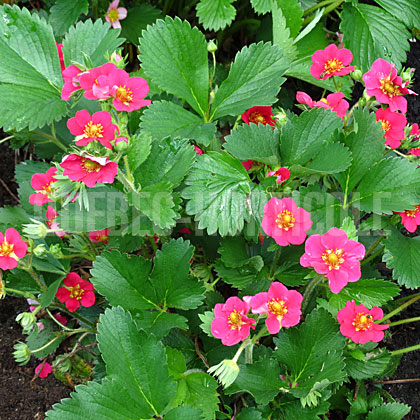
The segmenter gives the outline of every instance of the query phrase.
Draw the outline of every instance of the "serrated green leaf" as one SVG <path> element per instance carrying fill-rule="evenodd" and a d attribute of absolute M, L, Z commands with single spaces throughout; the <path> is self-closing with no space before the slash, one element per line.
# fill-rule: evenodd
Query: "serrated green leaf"
<path fill-rule="evenodd" d="M 399 295 L 400 289 L 396 284 L 386 280 L 380 279 L 362 279 L 354 283 L 350 283 L 337 294 L 331 294 L 330 303 L 332 305 L 337 309 L 343 308 L 348 301 L 355 300 L 356 304 L 361 304 L 371 308 L 374 306 L 381 306 Z"/>
<path fill-rule="evenodd" d="M 8 228 L 13 226 L 13 227 L 18 229 L 24 224 L 30 223 L 30 215 L 27 214 L 24 209 L 20 207 L 15 207 L 8 206 L 0 208 L 0 231 L 4 232 L 4 230 Z"/>
<path fill-rule="evenodd" d="M 220 249 L 219 247 L 218 251 L 221 256 L 221 260 L 227 268 L 237 268 L 245 266 L 249 266 L 252 270 L 256 272 L 260 271 L 263 267 L 264 263 L 260 255 L 254 255 L 253 257 L 249 257 L 247 253 L 246 244 L 242 237 L 228 237 L 223 239 L 222 238 Z"/>
<path fill-rule="evenodd" d="M 405 415 L 409 413 L 411 409 L 410 407 L 404 404 L 398 403 L 391 403 L 376 407 L 369 412 L 365 420 L 399 420 L 403 419 Z"/>
<path fill-rule="evenodd" d="M 48 307 L 55 297 L 55 295 L 61 282 L 62 278 L 58 278 L 55 282 L 50 285 L 49 284 L 48 290 L 42 293 L 40 297 L 40 303 L 42 307 L 43 308 L 44 308 Z"/>
<path fill-rule="evenodd" d="M 375 2 L 382 6 L 386 10 L 392 15 L 398 18 L 402 22 L 410 29 L 416 28 L 420 28 L 420 3 L 416 0 L 400 0 L 397 2 L 390 0 L 375 0 Z"/>
<path fill-rule="evenodd" d="M 63 54 L 66 67 L 74 62 L 83 64 L 87 56 L 94 66 L 100 66 L 106 62 L 106 53 L 110 54 L 122 44 L 123 38 L 118 38 L 120 30 L 111 29 L 108 22 L 103 22 L 100 18 L 93 23 L 90 18 L 84 22 L 79 21 L 76 26 L 70 28 L 63 42 Z"/>
<path fill-rule="evenodd" d="M 60 36 L 65 34 L 71 25 L 72 26 L 76 22 L 80 14 L 87 14 L 89 6 L 88 0 L 75 0 L 71 2 L 64 0 L 57 0 L 51 8 L 50 11 L 50 22 L 54 30 L 55 36 Z"/>
<path fill-rule="evenodd" d="M 231 3 L 235 0 L 201 0 L 196 4 L 197 15 L 199 19 L 200 24 L 202 24 L 205 29 L 209 29 L 215 31 L 223 29 L 227 26 L 231 24 L 234 19 L 236 15 L 236 10 Z"/>
<path fill-rule="evenodd" d="M 380 8 L 372 5 L 346 2 L 343 6 L 343 10 L 341 14 L 340 30 L 344 33 L 343 40 L 345 46 L 351 50 L 353 54 L 353 60 L 352 64 L 359 66 L 363 72 L 368 71 L 374 60 L 378 58 L 383 58 L 388 61 L 395 63 L 399 69 L 401 63 L 406 62 L 406 52 L 410 47 L 408 41 L 411 35 L 404 25 L 395 16 Z"/>
<path fill-rule="evenodd" d="M 185 330 L 188 330 L 188 326 L 187 319 L 179 314 L 166 312 L 160 312 L 155 310 L 150 311 L 146 310 L 139 313 L 135 320 L 138 328 L 143 330 L 147 332 L 147 334 L 153 334 L 157 340 L 160 340 L 167 335 L 169 331 L 173 328 L 177 328 Z"/>
<path fill-rule="evenodd" d="M 273 33 L 273 44 L 277 45 L 284 50 L 285 54 L 291 62 L 296 58 L 298 50 L 294 44 L 293 40 L 293 36 L 291 34 L 291 28 L 286 24 L 288 23 L 283 8 L 279 5 L 273 5 L 272 15 L 273 25 L 272 31 Z"/>
<path fill-rule="evenodd" d="M 53 331 L 51 322 L 43 321 L 44 327 L 39 333 L 35 328 L 28 336 L 27 339 L 27 344 L 32 353 L 34 357 L 39 358 L 44 358 L 55 351 L 66 337 L 57 332 Z M 52 343 L 48 345 L 48 343 Z"/>
<path fill-rule="evenodd" d="M 162 89 L 187 101 L 196 112 L 204 116 L 208 108 L 208 99 L 209 81 L 207 49 L 205 37 L 196 27 L 192 28 L 187 21 L 182 21 L 178 18 L 173 19 L 168 17 L 164 20 L 159 20 L 143 32 L 139 47 L 140 51 L 139 59 L 146 74 Z"/>
<path fill-rule="evenodd" d="M 262 106 L 268 106 L 273 104 L 276 100 L 276 96 L 280 89 L 281 85 L 285 80 L 282 76 L 285 72 L 289 64 L 281 49 L 278 46 L 267 43 L 258 43 L 243 48 L 236 56 L 231 68 L 228 76 L 221 85 L 217 91 L 212 107 L 210 120 L 216 119 L 226 115 L 236 115 L 242 113 L 247 109 L 257 105 Z"/>
<path fill-rule="evenodd" d="M 142 31 L 146 29 L 148 25 L 152 25 L 156 20 L 162 17 L 161 10 L 152 6 L 148 4 L 141 4 L 127 10 L 127 17 L 121 21 L 122 28 L 121 32 L 121 36 L 122 36 L 135 45 L 139 45 L 139 37 L 141 37 Z"/>
<path fill-rule="evenodd" d="M 202 413 L 200 409 L 189 406 L 180 406 L 182 407 L 177 407 L 169 411 L 165 416 L 165 420 L 203 420 Z"/>
<path fill-rule="evenodd" d="M 256 124 L 244 124 L 240 126 L 235 130 L 231 131 L 230 135 L 225 137 L 224 149 L 242 161 L 253 160 L 267 164 L 274 167 L 280 163 L 279 158 L 279 132 L 268 125 Z"/>
<path fill-rule="evenodd" d="M 141 132 L 141 134 L 137 136 L 133 136 L 130 140 L 130 148 L 128 154 L 128 159 L 130 168 L 133 173 L 146 159 L 149 155 L 151 151 L 151 147 L 152 139 L 151 135 L 147 133 Z"/>
<path fill-rule="evenodd" d="M 332 143 L 323 146 L 315 157 L 305 167 L 305 169 L 309 169 L 315 173 L 329 174 L 341 172 L 347 169 L 351 164 L 352 158 L 351 153 L 347 147 L 339 143 Z"/>
<path fill-rule="evenodd" d="M 198 307 L 204 299 L 204 286 L 196 279 L 189 276 L 190 263 L 189 262 L 193 254 L 193 248 L 188 240 L 187 242 L 180 238 L 177 240 L 173 240 L 163 245 L 161 250 L 157 251 L 154 261 L 154 268 L 152 273 L 150 279 L 156 291 L 156 296 L 158 300 L 164 308 L 170 307 L 174 307 L 182 309 L 193 309 Z"/>
<path fill-rule="evenodd" d="M 187 214 L 195 215 L 195 220 L 199 222 L 199 228 L 206 228 L 210 235 L 218 231 L 223 237 L 229 234 L 233 235 L 242 230 L 244 225 L 244 219 L 248 218 L 248 211 L 246 207 L 247 194 L 251 192 L 248 174 L 240 162 L 225 152 L 220 153 L 214 152 L 198 156 L 197 161 L 185 181 L 187 185 L 182 194 L 185 199 L 189 200 L 186 207 Z"/>
<path fill-rule="evenodd" d="M 348 375 L 352 377 L 357 380 L 363 380 L 382 375 L 391 360 L 391 355 L 392 354 L 385 350 L 379 353 L 377 352 L 370 354 L 365 355 L 364 360 L 358 360 L 353 357 L 346 357 L 345 362 Z"/>
<path fill-rule="evenodd" d="M 237 420 L 263 420 L 261 413 L 254 408 L 243 408 L 239 414 L 236 416 Z"/>
<path fill-rule="evenodd" d="M 279 412 L 280 411 L 282 420 L 318 420 L 321 418 L 319 416 L 327 413 L 330 405 L 329 402 L 324 401 L 319 404 L 315 407 L 303 407 L 300 401 L 293 398 L 289 396 L 286 396 L 281 399 Z"/>
<path fill-rule="evenodd" d="M 202 322 L 200 325 L 200 327 L 203 331 L 206 334 L 210 337 L 214 338 L 211 332 L 211 324 L 215 316 L 213 311 L 206 311 L 202 314 L 198 314 L 199 318 Z"/>
<path fill-rule="evenodd" d="M 154 185 L 159 182 L 168 182 L 174 187 L 179 185 L 187 172 L 193 164 L 196 154 L 192 146 L 185 140 L 174 140 L 165 139 L 158 141 L 153 141 L 151 151 L 148 157 L 138 168 L 134 173 L 134 177 L 136 181 L 142 188 Z"/>
<path fill-rule="evenodd" d="M 290 31 L 290 35 L 293 40 L 299 32 L 303 22 L 303 12 L 298 0 L 277 0 L 277 4 L 281 9 L 282 13 L 286 20 L 287 27 Z"/>
<path fill-rule="evenodd" d="M 420 277 L 418 268 L 420 263 L 420 237 L 410 238 L 403 235 L 399 232 L 393 229 L 391 235 L 384 242 L 385 247 L 390 253 L 390 259 L 386 262 L 387 268 L 393 268 L 393 278 L 397 279 L 399 284 L 404 286 L 410 289 L 414 289 L 420 287 Z"/>
<path fill-rule="evenodd" d="M 172 139 L 192 139 L 201 144 L 208 146 L 214 137 L 216 130 L 215 123 L 204 123 L 203 119 L 197 115 L 190 112 L 175 103 L 166 101 L 154 101 L 151 105 L 146 108 L 142 116 L 141 129 L 151 133 L 153 137 L 159 140 L 169 137 Z"/>
<path fill-rule="evenodd" d="M 252 268 L 248 266 L 236 268 L 231 268 L 227 267 L 223 264 L 221 260 L 216 260 L 215 265 L 215 269 L 218 276 L 222 278 L 224 282 L 230 284 L 235 287 L 241 290 L 252 282 L 256 281 L 260 274 L 256 273 Z"/>
<path fill-rule="evenodd" d="M 323 143 L 327 141 L 334 131 L 342 126 L 342 120 L 334 113 L 328 110 L 322 109 L 313 109 L 298 116 L 295 116 L 288 121 L 281 134 L 281 143 L 280 148 L 283 165 L 302 164 L 306 162 L 313 157 Z"/>
<path fill-rule="evenodd" d="M 251 2 L 252 6 L 257 14 L 265 14 L 271 11 L 272 7 L 272 5 L 270 1 L 266 0 L 251 0 Z"/>
<path fill-rule="evenodd" d="M 66 105 L 61 99 L 61 92 L 62 80 L 59 60 L 52 29 L 47 23 L 36 15 L 31 15 L 27 9 L 21 9 L 16 6 L 5 5 L 0 7 L 0 48 L 2 52 L 0 56 L 0 92 L 2 99 L 0 107 L 0 126 L 7 130 L 15 129 L 20 130 L 27 127 L 32 130 L 43 126 L 61 118 L 66 112 Z"/>
<path fill-rule="evenodd" d="M 274 340 L 278 349 L 275 353 L 278 360 L 289 368 L 292 382 L 290 393 L 296 397 L 306 397 L 312 389 L 316 383 L 327 380 L 331 383 L 343 381 L 346 375 L 343 355 L 342 353 L 345 343 L 344 337 L 339 333 L 336 321 L 324 309 L 312 311 L 304 323 L 297 328 L 282 330 Z"/>

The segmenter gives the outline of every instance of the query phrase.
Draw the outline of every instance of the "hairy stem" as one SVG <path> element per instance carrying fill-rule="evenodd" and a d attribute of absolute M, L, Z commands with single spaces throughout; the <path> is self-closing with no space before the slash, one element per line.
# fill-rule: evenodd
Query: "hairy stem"
<path fill-rule="evenodd" d="M 379 319 L 378 323 L 382 323 L 387 320 L 391 318 L 393 316 L 397 314 L 415 302 L 419 300 L 420 300 L 420 295 L 415 295 L 415 296 L 394 310 L 389 313 L 380 320 Z"/>

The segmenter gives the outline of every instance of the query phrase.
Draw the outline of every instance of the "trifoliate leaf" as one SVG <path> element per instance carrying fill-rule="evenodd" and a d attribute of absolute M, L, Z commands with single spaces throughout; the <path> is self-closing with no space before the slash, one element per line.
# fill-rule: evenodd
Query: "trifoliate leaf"
<path fill-rule="evenodd" d="M 232 4 L 234 0 L 200 0 L 197 4 L 196 9 L 200 24 L 202 24 L 205 29 L 209 29 L 215 31 L 223 29 L 227 26 L 231 24 L 234 19 L 236 14 L 236 10 Z"/>
<path fill-rule="evenodd" d="M 396 17 L 410 29 L 415 27 L 420 29 L 420 3 L 416 0 L 400 0 L 397 2 L 390 0 L 375 0 L 375 2 L 382 6 L 387 12 Z"/>
<path fill-rule="evenodd" d="M 382 375 L 391 360 L 391 353 L 385 350 L 384 351 L 365 354 L 363 360 L 358 360 L 351 356 L 347 356 L 345 360 L 348 375 L 352 377 L 357 380 L 363 380 Z"/>
<path fill-rule="evenodd" d="M 60 36 L 66 33 L 70 26 L 72 26 L 77 20 L 80 14 L 87 14 L 89 6 L 88 0 L 75 0 L 71 2 L 64 0 L 57 0 L 51 8 L 50 11 L 50 22 L 54 30 L 55 36 Z"/>

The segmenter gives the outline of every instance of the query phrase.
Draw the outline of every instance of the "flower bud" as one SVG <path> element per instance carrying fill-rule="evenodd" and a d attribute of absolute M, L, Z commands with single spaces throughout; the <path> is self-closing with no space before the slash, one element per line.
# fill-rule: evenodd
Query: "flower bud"
<path fill-rule="evenodd" d="M 25 333 L 29 332 L 28 333 L 35 327 L 36 323 L 36 316 L 31 312 L 29 312 L 19 313 L 15 320 L 22 326 L 24 334 Z"/>
<path fill-rule="evenodd" d="M 44 244 L 39 244 L 41 245 L 37 245 L 33 250 L 33 254 L 36 256 L 34 257 L 41 257 L 45 254 L 46 248 Z"/>
<path fill-rule="evenodd" d="M 30 349 L 29 348 L 25 343 L 19 342 L 14 345 L 15 352 L 14 350 L 13 355 L 16 361 L 21 366 L 22 366 L 28 363 L 30 359 L 31 353 Z"/>
<path fill-rule="evenodd" d="M 208 52 L 212 53 L 212 54 L 216 52 L 218 48 L 216 42 L 214 40 L 210 40 L 207 45 L 207 48 Z"/>
<path fill-rule="evenodd" d="M 363 74 L 361 70 L 359 69 L 354 70 L 356 71 L 350 72 L 350 76 L 356 81 L 361 81 L 362 79 Z"/>
<path fill-rule="evenodd" d="M 281 127 L 286 125 L 288 120 L 288 118 L 286 113 L 281 107 L 279 110 L 274 116 L 276 123 Z"/>
<path fill-rule="evenodd" d="M 45 224 L 34 219 L 30 219 L 35 223 L 29 224 L 25 224 L 23 228 L 23 232 L 28 236 L 31 238 L 36 239 L 40 239 L 45 238 L 48 232 L 48 228 Z"/>
<path fill-rule="evenodd" d="M 126 64 L 125 59 L 125 57 L 122 57 L 119 53 L 122 51 L 120 50 L 118 51 L 114 51 L 109 58 L 109 61 L 115 64 L 117 68 L 124 69 Z"/>
<path fill-rule="evenodd" d="M 412 81 L 415 70 L 416 69 L 410 68 L 408 68 L 401 73 L 402 81 L 405 82 L 410 82 Z"/>
<path fill-rule="evenodd" d="M 124 136 L 119 136 L 115 141 L 115 150 L 118 151 L 118 152 L 127 150 L 129 146 L 128 143 L 128 138 Z"/>
<path fill-rule="evenodd" d="M 51 246 L 50 244 L 49 252 L 53 257 L 58 258 L 62 258 L 63 256 L 63 254 L 61 248 L 59 244 L 52 244 Z"/>
<path fill-rule="evenodd" d="M 213 366 L 206 371 L 216 377 L 219 381 L 225 388 L 231 385 L 236 379 L 239 374 L 240 370 L 235 360 L 226 359 L 217 365 Z"/>

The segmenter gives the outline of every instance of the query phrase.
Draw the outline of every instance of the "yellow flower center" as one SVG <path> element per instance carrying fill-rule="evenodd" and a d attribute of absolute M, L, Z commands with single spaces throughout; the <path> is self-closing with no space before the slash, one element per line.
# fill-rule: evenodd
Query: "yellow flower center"
<path fill-rule="evenodd" d="M 274 314 L 277 318 L 283 318 L 283 317 L 288 311 L 287 307 L 284 301 L 277 298 L 275 300 L 274 298 L 269 302 L 268 303 L 268 308 L 270 312 Z"/>
<path fill-rule="evenodd" d="M 250 122 L 257 123 L 266 123 L 265 117 L 259 112 L 253 112 L 252 114 L 251 112 L 250 119 L 249 117 Z"/>
<path fill-rule="evenodd" d="M 344 257 L 344 253 L 342 249 L 327 249 L 322 255 L 322 259 L 325 263 L 328 266 L 329 270 L 337 270 L 339 269 L 341 264 L 345 261 L 343 257 Z"/>
<path fill-rule="evenodd" d="M 116 92 L 116 98 L 120 100 L 124 105 L 129 105 L 133 100 L 133 95 L 131 90 L 129 89 L 124 85 L 119 87 Z"/>
<path fill-rule="evenodd" d="M 110 20 L 112 23 L 119 20 L 119 13 L 117 9 L 111 9 L 107 15 Z"/>
<path fill-rule="evenodd" d="M 100 170 L 101 166 L 100 164 L 89 159 L 83 158 L 82 159 L 82 167 L 85 171 L 90 172 L 97 172 Z"/>
<path fill-rule="evenodd" d="M 382 128 L 383 129 L 385 130 L 385 134 L 386 133 L 390 130 L 391 126 L 391 124 L 386 120 L 381 120 L 383 119 L 379 120 L 381 122 Z"/>
<path fill-rule="evenodd" d="M 279 213 L 277 217 L 276 222 L 279 228 L 284 230 L 287 231 L 294 226 L 295 222 L 295 217 L 294 219 L 293 213 L 288 210 L 283 210 L 283 211 Z"/>
<path fill-rule="evenodd" d="M 412 218 L 416 217 L 416 212 L 420 209 L 420 205 L 416 205 L 418 206 L 415 206 L 415 210 L 406 210 L 405 212 L 408 217 L 414 217 Z"/>
<path fill-rule="evenodd" d="M 389 78 L 382 80 L 381 81 L 381 86 L 380 88 L 382 92 L 386 94 L 390 97 L 392 98 L 392 97 L 400 94 L 400 92 L 399 87 L 389 80 Z"/>
<path fill-rule="evenodd" d="M 243 323 L 242 321 L 242 317 L 240 313 L 238 311 L 234 310 L 228 317 L 228 324 L 231 330 L 232 329 L 236 329 L 240 330 Z"/>
<path fill-rule="evenodd" d="M 332 74 L 332 73 L 340 71 L 344 66 L 341 61 L 336 58 L 335 58 L 327 61 L 324 66 L 324 72 L 328 74 Z"/>
<path fill-rule="evenodd" d="M 0 246 L 0 256 L 2 256 L 9 257 L 13 252 L 14 248 L 14 244 L 10 244 L 5 240 Z"/>
<path fill-rule="evenodd" d="M 365 331 L 369 329 L 372 325 L 373 323 L 373 319 L 371 315 L 369 314 L 365 315 L 362 311 L 361 313 L 357 313 L 354 319 L 353 320 L 352 324 L 355 328 L 356 331 Z"/>
<path fill-rule="evenodd" d="M 103 126 L 99 123 L 94 125 L 92 121 L 89 122 L 89 123 L 85 125 L 84 132 L 84 136 L 88 138 L 99 138 L 103 137 L 102 132 L 103 134 Z"/>
<path fill-rule="evenodd" d="M 323 102 L 328 105 L 328 102 L 326 98 L 322 98 L 321 100 L 320 98 L 320 102 Z"/>
<path fill-rule="evenodd" d="M 81 300 L 83 295 L 84 295 L 84 291 L 85 290 L 81 289 L 80 284 L 78 284 L 74 287 L 69 287 L 70 294 L 70 298 L 74 298 L 78 300 Z"/>

